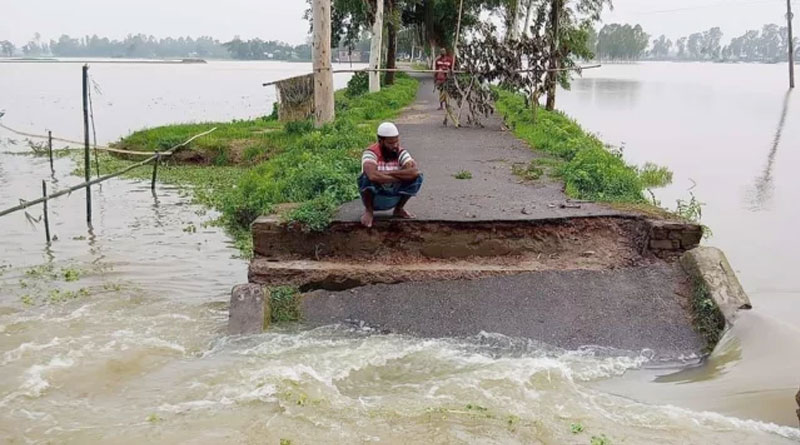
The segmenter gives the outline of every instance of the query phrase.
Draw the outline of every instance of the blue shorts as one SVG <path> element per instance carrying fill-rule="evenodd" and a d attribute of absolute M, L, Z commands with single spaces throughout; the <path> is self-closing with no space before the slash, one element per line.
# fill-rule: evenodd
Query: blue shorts
<path fill-rule="evenodd" d="M 395 208 L 403 196 L 416 196 L 420 189 L 423 181 L 423 175 L 421 174 L 412 182 L 401 182 L 386 184 L 377 184 L 370 181 L 363 172 L 358 179 L 358 184 L 360 192 L 370 191 L 373 196 L 373 208 L 377 211 L 389 210 Z"/>

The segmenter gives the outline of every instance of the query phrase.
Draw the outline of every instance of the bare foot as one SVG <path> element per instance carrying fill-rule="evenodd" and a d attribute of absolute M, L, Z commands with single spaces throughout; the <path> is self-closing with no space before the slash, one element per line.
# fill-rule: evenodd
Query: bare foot
<path fill-rule="evenodd" d="M 360 220 L 363 226 L 367 228 L 371 228 L 373 224 L 374 217 L 373 213 L 369 212 L 365 212 L 362 216 Z"/>
<path fill-rule="evenodd" d="M 412 219 L 416 218 L 416 216 L 403 208 L 396 208 L 393 214 L 393 216 L 398 218 L 405 219 Z"/>

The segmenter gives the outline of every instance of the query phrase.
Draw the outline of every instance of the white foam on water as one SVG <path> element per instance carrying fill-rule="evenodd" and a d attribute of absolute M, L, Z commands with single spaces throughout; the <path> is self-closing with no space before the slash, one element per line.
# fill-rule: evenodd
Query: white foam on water
<path fill-rule="evenodd" d="M 17 391 L 10 393 L 0 401 L 0 406 L 5 406 L 10 402 L 20 397 L 37 398 L 41 397 L 50 386 L 50 382 L 46 379 L 46 375 L 51 372 L 56 370 L 69 368 L 75 365 L 75 360 L 71 357 L 66 357 L 58 355 L 51 358 L 47 364 L 41 364 L 33 365 L 24 372 L 23 376 L 23 380 Z"/>
<path fill-rule="evenodd" d="M 25 355 L 32 352 L 39 352 L 62 344 L 62 341 L 58 337 L 54 337 L 49 342 L 45 343 L 28 342 L 20 344 L 17 348 L 4 352 L 2 362 L 0 362 L 0 366 L 4 366 L 21 359 Z"/>
<path fill-rule="evenodd" d="M 226 398 L 222 398 L 218 400 L 195 400 L 173 404 L 166 403 L 159 406 L 158 411 L 175 414 L 184 414 L 191 411 L 206 410 L 223 406 L 229 406 L 235 403 L 233 400 Z"/>

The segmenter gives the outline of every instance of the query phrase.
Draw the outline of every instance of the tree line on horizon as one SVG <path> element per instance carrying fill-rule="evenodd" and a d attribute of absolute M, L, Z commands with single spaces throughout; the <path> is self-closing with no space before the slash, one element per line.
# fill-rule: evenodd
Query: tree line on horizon
<path fill-rule="evenodd" d="M 129 35 L 121 40 L 111 39 L 95 35 L 79 38 L 63 35 L 56 40 L 44 41 L 37 32 L 31 40 L 19 48 L 7 40 L 0 41 L 0 56 L 10 57 L 19 54 L 28 57 L 96 57 L 119 58 L 197 58 L 259 60 L 311 60 L 311 48 L 309 44 L 293 45 L 276 40 L 264 41 L 260 39 L 242 40 L 237 36 L 225 43 L 208 36 L 197 37 L 159 38 L 142 34 Z"/>
<path fill-rule="evenodd" d="M 739 36 L 732 38 L 727 45 L 722 44 L 723 33 L 719 27 L 713 27 L 705 31 L 693 33 L 673 41 L 664 35 L 652 40 L 640 25 L 620 24 L 607 24 L 597 32 L 592 32 L 590 45 L 598 60 L 619 61 L 662 60 L 732 62 L 750 62 L 773 63 L 788 61 L 788 28 L 773 24 L 764 25 L 761 30 L 749 30 Z M 795 50 L 800 56 L 800 38 L 795 37 Z"/>

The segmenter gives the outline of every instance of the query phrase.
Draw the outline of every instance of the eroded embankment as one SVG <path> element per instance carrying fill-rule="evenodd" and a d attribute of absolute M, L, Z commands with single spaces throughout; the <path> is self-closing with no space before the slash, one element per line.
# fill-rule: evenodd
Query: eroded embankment
<path fill-rule="evenodd" d="M 356 222 L 337 222 L 324 232 L 307 233 L 268 217 L 260 218 L 253 226 L 255 256 L 249 268 L 249 281 L 265 285 L 293 285 L 305 290 L 321 289 L 342 290 L 369 284 L 415 281 L 467 279 L 550 270 L 610 270 L 648 265 L 670 258 L 697 245 L 702 235 L 700 228 L 692 224 L 655 221 L 633 216 L 608 216 L 514 221 L 431 221 L 393 220 L 381 221 L 371 230 L 365 230 Z"/>
<path fill-rule="evenodd" d="M 698 244 L 703 233 L 698 225 L 649 219 L 635 215 L 621 215 L 506 221 L 480 221 L 380 220 L 370 231 L 353 222 L 339 221 L 324 232 L 306 233 L 275 218 L 263 217 L 253 225 L 255 256 L 249 268 L 249 281 L 268 287 L 292 284 L 305 292 L 297 303 L 303 320 L 311 324 L 355 323 L 386 331 L 437 337 L 470 335 L 484 331 L 538 340 L 560 347 L 572 348 L 590 344 L 633 350 L 654 349 L 656 356 L 673 358 L 698 354 L 707 347 L 705 339 L 692 330 L 692 281 L 675 259 Z"/>

